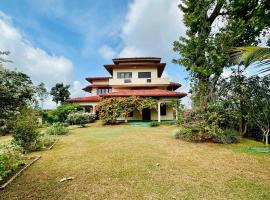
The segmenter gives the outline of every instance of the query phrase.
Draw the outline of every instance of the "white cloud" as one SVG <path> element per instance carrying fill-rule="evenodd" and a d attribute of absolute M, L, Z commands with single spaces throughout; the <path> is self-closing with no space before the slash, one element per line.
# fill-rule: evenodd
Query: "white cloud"
<path fill-rule="evenodd" d="M 99 50 L 99 54 L 104 58 L 108 60 L 109 60 L 113 59 L 116 55 L 116 51 L 114 50 L 110 47 L 106 45 L 103 45 Z"/>
<path fill-rule="evenodd" d="M 122 32 L 121 36 L 124 44 L 124 48 L 122 50 L 119 54 L 119 57 L 140 56 L 161 56 L 163 59 L 171 61 L 173 55 L 172 50 L 172 45 L 173 41 L 177 40 L 180 35 L 184 35 L 185 31 L 185 27 L 181 20 L 182 16 L 180 11 L 177 6 L 179 4 L 179 0 L 155 0 L 157 1 L 149 0 L 135 0 L 130 4 L 128 12 L 126 16 L 125 22 L 122 28 Z"/>
<path fill-rule="evenodd" d="M 73 67 L 73 63 L 68 59 L 62 56 L 49 55 L 47 52 L 40 48 L 36 47 L 27 40 L 24 36 L 12 23 L 12 19 L 0 11 L 0 30 L 1 34 L 0 41 L 0 50 L 5 51 L 9 51 L 12 53 L 7 57 L 14 62 L 8 63 L 5 66 L 12 69 L 16 69 L 25 73 L 30 76 L 34 84 L 39 84 L 37 83 L 44 82 L 48 90 L 58 82 L 62 82 L 65 84 L 71 84 L 71 92 L 72 96 L 83 95 L 82 88 L 82 84 L 78 81 L 72 81 Z M 56 106 L 49 98 L 45 103 L 44 108 L 52 108 Z"/>

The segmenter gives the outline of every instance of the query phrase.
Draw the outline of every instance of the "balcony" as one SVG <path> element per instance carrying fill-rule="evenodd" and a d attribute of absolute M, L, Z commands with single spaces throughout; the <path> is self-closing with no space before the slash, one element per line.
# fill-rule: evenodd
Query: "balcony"
<path fill-rule="evenodd" d="M 150 78 L 132 78 L 130 79 L 109 79 L 109 84 L 112 85 L 128 85 L 141 84 L 145 84 L 149 85 L 154 84 L 152 85 L 159 84 L 168 84 L 170 83 L 170 79 L 168 78 L 151 78 L 151 80 L 148 79 Z"/>

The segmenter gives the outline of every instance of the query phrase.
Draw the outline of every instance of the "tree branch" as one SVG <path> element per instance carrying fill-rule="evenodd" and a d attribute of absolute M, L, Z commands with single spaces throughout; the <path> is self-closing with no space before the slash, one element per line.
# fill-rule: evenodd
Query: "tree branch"
<path fill-rule="evenodd" d="M 220 16 L 220 11 L 224 4 L 224 0 L 218 0 L 216 5 L 212 13 L 208 19 L 210 23 L 211 25 L 217 17 L 219 14 Z"/>

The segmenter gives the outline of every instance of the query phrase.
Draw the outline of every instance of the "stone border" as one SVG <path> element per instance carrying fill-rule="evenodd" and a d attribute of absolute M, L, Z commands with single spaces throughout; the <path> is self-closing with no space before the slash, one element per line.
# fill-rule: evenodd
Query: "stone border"
<path fill-rule="evenodd" d="M 45 149 L 46 150 L 51 150 L 58 141 L 58 139 L 56 139 L 54 143 L 52 145 Z"/>
<path fill-rule="evenodd" d="M 0 186 L 0 190 L 2 190 L 6 188 L 15 178 L 21 175 L 23 171 L 24 171 L 29 167 L 35 162 L 41 158 L 41 156 L 36 156 L 29 159 L 32 159 L 30 162 L 21 169 L 15 174 L 6 182 Z"/>

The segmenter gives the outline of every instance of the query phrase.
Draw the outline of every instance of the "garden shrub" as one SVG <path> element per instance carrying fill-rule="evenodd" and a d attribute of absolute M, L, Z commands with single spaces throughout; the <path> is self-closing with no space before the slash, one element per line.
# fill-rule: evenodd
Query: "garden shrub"
<path fill-rule="evenodd" d="M 46 129 L 46 133 L 50 135 L 66 135 L 69 131 L 67 127 L 65 126 L 66 125 L 60 122 L 56 122 L 58 123 L 53 123 L 51 126 Z"/>
<path fill-rule="evenodd" d="M 2 181 L 8 176 L 12 174 L 21 166 L 25 164 L 25 162 L 26 162 L 22 153 L 22 148 L 18 146 L 10 144 L 4 144 L 0 145 L 0 182 Z"/>
<path fill-rule="evenodd" d="M 180 134 L 180 129 L 177 129 L 173 130 L 173 137 L 176 139 L 180 139 L 181 135 L 180 137 L 181 132 Z"/>
<path fill-rule="evenodd" d="M 20 146 L 21 147 L 26 151 L 31 151 L 35 149 L 35 145 L 38 139 L 38 121 L 37 117 L 31 108 L 24 108 L 19 112 L 21 113 L 17 114 L 13 122 L 13 143 Z"/>
<path fill-rule="evenodd" d="M 41 132 L 40 131 L 38 139 L 35 146 L 35 150 L 41 150 L 48 147 L 54 143 L 56 139 L 55 136 L 56 135 L 51 135 L 49 134 L 45 131 Z"/>
<path fill-rule="evenodd" d="M 150 123 L 150 127 L 155 127 L 160 126 L 160 123 L 158 122 L 154 122 L 156 121 Z"/>
<path fill-rule="evenodd" d="M 234 143 L 239 143 L 240 141 L 240 137 L 239 132 L 233 129 L 226 129 L 224 130 L 218 134 L 213 135 L 213 141 L 217 143 L 229 144 Z"/>
<path fill-rule="evenodd" d="M 72 125 L 79 125 L 84 128 L 85 124 L 94 122 L 96 117 L 94 114 L 87 113 L 83 112 L 77 112 L 75 113 L 70 113 L 67 118 L 67 122 Z"/>
<path fill-rule="evenodd" d="M 71 113 L 76 112 L 79 106 L 78 104 L 72 103 L 63 103 L 54 110 L 48 111 L 41 111 L 39 112 L 40 116 L 42 116 L 44 122 L 50 123 L 61 122 L 65 122 L 67 118 L 67 116 Z"/>

